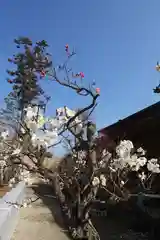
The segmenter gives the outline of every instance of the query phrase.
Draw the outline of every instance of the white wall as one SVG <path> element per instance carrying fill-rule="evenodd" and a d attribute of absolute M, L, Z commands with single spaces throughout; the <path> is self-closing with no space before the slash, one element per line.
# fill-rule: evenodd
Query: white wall
<path fill-rule="evenodd" d="M 23 182 L 19 182 L 16 187 L 11 190 L 10 192 L 6 193 L 4 197 L 0 199 L 0 240 L 10 240 L 15 229 L 17 222 L 18 218 L 19 208 L 18 209 L 14 206 L 6 203 L 7 202 L 17 203 L 21 204 L 24 198 L 25 194 L 25 183 Z"/>

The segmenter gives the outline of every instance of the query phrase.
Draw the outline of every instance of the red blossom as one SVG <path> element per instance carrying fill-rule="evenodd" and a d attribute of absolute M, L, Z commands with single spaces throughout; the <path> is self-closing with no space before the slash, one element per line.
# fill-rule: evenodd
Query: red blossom
<path fill-rule="evenodd" d="M 83 78 L 84 78 L 84 73 L 82 72 L 80 72 L 80 77 Z"/>
<path fill-rule="evenodd" d="M 100 94 L 100 88 L 96 88 L 96 93 L 99 94 Z"/>
<path fill-rule="evenodd" d="M 46 73 L 43 69 L 40 73 L 40 75 L 42 78 L 45 77 Z"/>
<path fill-rule="evenodd" d="M 9 79 L 7 79 L 7 82 L 11 84 L 13 83 L 13 81 Z"/>

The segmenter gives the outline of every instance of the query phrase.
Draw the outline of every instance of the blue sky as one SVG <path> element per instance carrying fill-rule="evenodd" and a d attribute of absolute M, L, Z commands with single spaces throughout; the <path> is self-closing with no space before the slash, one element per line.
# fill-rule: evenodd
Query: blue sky
<path fill-rule="evenodd" d="M 82 71 L 86 74 L 84 81 L 88 83 L 95 79 L 98 87 L 101 87 L 101 95 L 98 101 L 99 103 L 94 115 L 98 128 L 104 127 L 137 111 L 149 105 L 159 101 L 159 96 L 155 95 L 152 90 L 159 82 L 160 76 L 155 69 L 156 62 L 160 59 L 160 31 L 159 27 L 160 17 L 160 0 L 136 0 L 132 1 L 128 0 L 83 0 L 79 1 L 75 0 L 49 0 L 45 1 L 39 0 L 32 0 L 25 1 L 19 0 L 13 1 L 9 0 L 1 1 L 0 19 L 1 25 L 0 52 L 1 90 L 0 101 L 1 106 L 3 103 L 3 99 L 9 90 L 9 87 L 5 80 L 6 76 L 5 70 L 8 66 L 7 58 L 13 54 L 16 50 L 12 41 L 15 37 L 24 35 L 29 37 L 34 40 L 46 39 L 50 45 L 50 52 L 52 53 L 55 64 L 62 63 L 65 56 L 64 45 L 67 43 L 71 46 L 75 47 L 77 54 L 72 62 L 72 66 L 75 71 Z M 55 108 L 66 105 L 71 108 L 80 107 L 86 104 L 89 100 L 77 96 L 66 89 L 63 89 L 56 84 L 45 82 L 45 88 L 52 97 L 52 100 L 48 108 L 48 113 L 54 116 Z"/>

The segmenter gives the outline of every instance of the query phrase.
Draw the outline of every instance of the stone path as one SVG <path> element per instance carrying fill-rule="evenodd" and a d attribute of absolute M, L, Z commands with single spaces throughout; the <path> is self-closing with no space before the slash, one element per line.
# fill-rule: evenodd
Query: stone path
<path fill-rule="evenodd" d="M 23 208 L 20 210 L 20 214 L 19 221 L 13 236 L 12 240 L 50 240 L 56 239 L 57 240 L 68 240 L 69 238 L 65 233 L 61 227 L 57 224 L 57 216 L 60 216 L 60 214 L 58 206 L 56 206 L 56 200 L 54 199 L 48 198 L 48 200 L 46 196 L 45 204 L 43 199 L 40 199 L 34 203 L 33 202 L 31 207 Z M 34 191 L 30 188 L 28 188 L 26 192 L 26 196 L 29 197 L 36 198 L 35 194 L 34 196 Z M 43 191 L 43 189 L 42 188 L 40 191 L 41 195 Z M 47 191 L 45 189 L 46 193 L 47 195 Z M 59 220 L 59 222 L 62 221 L 63 220 Z"/>

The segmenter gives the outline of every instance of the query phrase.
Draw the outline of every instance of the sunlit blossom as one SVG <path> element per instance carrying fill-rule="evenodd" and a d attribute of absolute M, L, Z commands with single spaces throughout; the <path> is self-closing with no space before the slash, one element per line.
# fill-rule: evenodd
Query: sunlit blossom
<path fill-rule="evenodd" d="M 94 177 L 92 183 L 93 186 L 96 186 L 100 184 L 100 179 L 98 177 Z"/>
<path fill-rule="evenodd" d="M 5 140 L 9 135 L 9 131 L 8 130 L 4 130 L 6 131 L 1 132 L 1 137 Z"/>
<path fill-rule="evenodd" d="M 148 170 L 154 173 L 160 173 L 160 165 L 158 164 L 158 160 L 153 158 L 153 160 L 152 158 L 149 162 L 148 160 L 147 166 Z"/>
<path fill-rule="evenodd" d="M 101 174 L 100 177 L 101 184 L 102 186 L 106 186 L 106 178 L 104 174 Z"/>
<path fill-rule="evenodd" d="M 21 150 L 22 149 L 18 148 L 14 150 L 13 149 L 12 155 L 19 155 L 21 151 Z"/>

